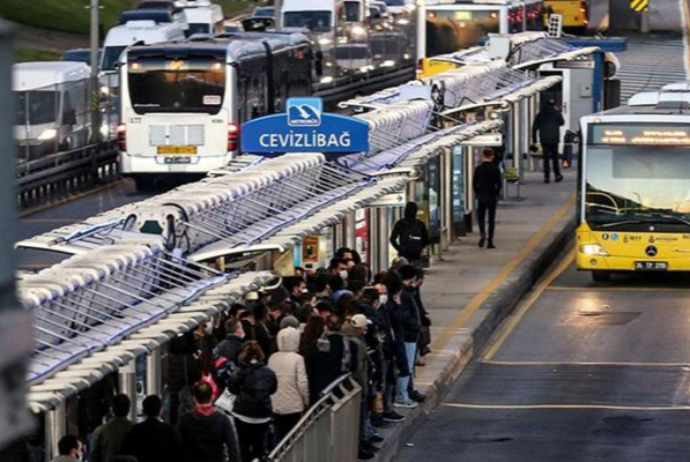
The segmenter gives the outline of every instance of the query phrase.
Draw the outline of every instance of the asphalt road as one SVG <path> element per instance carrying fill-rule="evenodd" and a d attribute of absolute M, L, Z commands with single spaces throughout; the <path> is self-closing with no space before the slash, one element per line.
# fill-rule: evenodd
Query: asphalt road
<path fill-rule="evenodd" d="M 690 453 L 690 337 L 690 278 L 672 275 L 616 277 L 608 284 L 592 284 L 589 274 L 576 272 L 569 256 L 566 261 L 554 267 L 548 279 L 543 281 L 498 331 L 480 358 L 465 371 L 442 404 L 420 428 L 395 460 L 401 462 L 425 460 L 474 462 L 607 461 L 687 461 Z"/>

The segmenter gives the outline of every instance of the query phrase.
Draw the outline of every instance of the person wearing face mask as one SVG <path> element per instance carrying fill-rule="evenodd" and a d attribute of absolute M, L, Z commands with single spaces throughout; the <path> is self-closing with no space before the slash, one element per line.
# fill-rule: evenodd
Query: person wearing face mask
<path fill-rule="evenodd" d="M 329 267 L 329 274 L 334 275 L 340 276 L 343 280 L 347 280 L 348 276 L 348 272 L 349 266 L 348 261 L 344 259 L 336 257 L 331 260 Z"/>
<path fill-rule="evenodd" d="M 62 437 L 58 443 L 58 449 L 59 455 L 53 459 L 53 462 L 77 462 L 82 460 L 84 447 L 80 439 L 74 435 L 67 435 Z"/>

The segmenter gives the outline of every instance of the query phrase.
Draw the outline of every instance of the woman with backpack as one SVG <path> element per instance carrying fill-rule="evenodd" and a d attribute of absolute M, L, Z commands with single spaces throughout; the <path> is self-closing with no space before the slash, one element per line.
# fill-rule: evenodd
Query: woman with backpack
<path fill-rule="evenodd" d="M 239 362 L 236 372 L 227 380 L 227 387 L 230 393 L 236 396 L 232 413 L 235 421 L 240 443 L 240 450 L 243 462 L 250 462 L 254 460 L 263 458 L 266 452 L 266 438 L 273 415 L 271 396 L 277 391 L 277 379 L 275 373 L 264 364 L 265 356 L 257 341 L 248 341 L 243 346 L 239 356 Z"/>

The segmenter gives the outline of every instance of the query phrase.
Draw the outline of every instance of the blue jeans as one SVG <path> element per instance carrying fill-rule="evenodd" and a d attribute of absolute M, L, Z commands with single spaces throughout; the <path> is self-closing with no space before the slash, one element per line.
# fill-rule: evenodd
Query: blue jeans
<path fill-rule="evenodd" d="M 408 390 L 410 378 L 414 372 L 417 345 L 416 341 L 412 343 L 405 343 L 406 358 L 410 374 L 409 376 L 403 377 L 398 377 L 396 387 L 396 400 L 402 402 L 406 402 L 410 400 Z"/>

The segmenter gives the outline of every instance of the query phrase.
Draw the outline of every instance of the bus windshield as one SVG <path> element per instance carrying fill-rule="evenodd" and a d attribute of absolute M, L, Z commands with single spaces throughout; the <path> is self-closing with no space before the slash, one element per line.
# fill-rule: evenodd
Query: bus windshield
<path fill-rule="evenodd" d="M 586 195 L 584 203 L 586 221 L 594 230 L 609 229 L 626 229 L 626 227 L 652 224 L 671 225 L 675 230 L 679 226 L 683 228 L 690 228 L 690 147 L 626 146 L 589 146 L 586 162 Z"/>
<path fill-rule="evenodd" d="M 37 125 L 51 123 L 55 123 L 57 111 L 58 93 L 55 91 L 25 91 L 23 92 L 14 92 L 17 99 L 16 108 L 16 116 L 15 123 L 18 125 Z"/>
<path fill-rule="evenodd" d="M 182 60 L 153 57 L 146 57 L 130 62 L 128 70 L 128 85 L 132 107 L 137 114 L 144 114 L 152 112 L 192 112 L 216 114 L 221 110 L 225 89 L 225 65 L 213 58 L 201 57 L 193 57 Z"/>
<path fill-rule="evenodd" d="M 115 70 L 117 64 L 121 55 L 126 48 L 126 46 L 108 46 L 110 47 L 105 47 L 102 60 L 103 60 L 101 70 L 104 71 L 110 71 Z"/>
<path fill-rule="evenodd" d="M 331 12 L 327 11 L 293 11 L 284 13 L 284 27 L 301 28 L 306 28 L 313 32 L 327 32 L 331 30 L 332 18 Z"/>
<path fill-rule="evenodd" d="M 480 39 L 491 33 L 500 33 L 500 10 L 480 10 L 480 11 L 429 9 L 427 16 L 427 56 L 435 56 L 468 48 L 478 45 Z"/>

